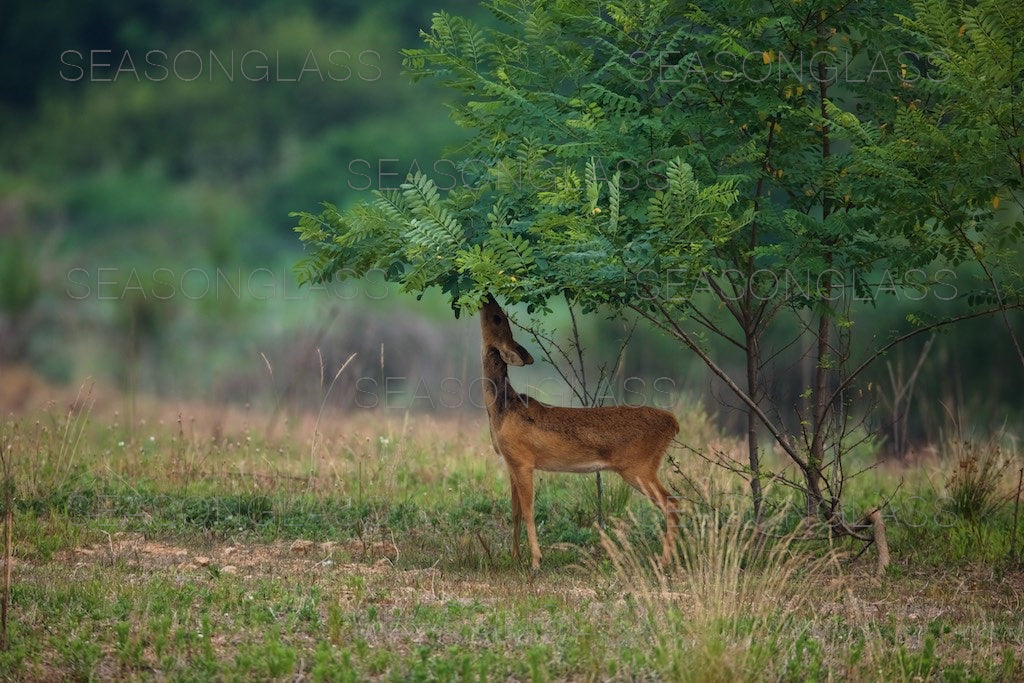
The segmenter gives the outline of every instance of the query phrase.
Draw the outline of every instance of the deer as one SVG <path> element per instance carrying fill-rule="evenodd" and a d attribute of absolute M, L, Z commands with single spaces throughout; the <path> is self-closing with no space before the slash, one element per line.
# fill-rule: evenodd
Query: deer
<path fill-rule="evenodd" d="M 533 571 L 539 570 L 541 555 L 534 518 L 534 471 L 585 473 L 612 471 L 652 501 L 664 514 L 666 523 L 661 560 L 663 566 L 671 560 L 673 527 L 678 526 L 679 512 L 668 491 L 659 479 L 658 471 L 670 443 L 679 432 L 679 423 L 671 412 L 647 406 L 563 407 L 549 405 L 516 391 L 509 382 L 508 366 L 520 367 L 533 364 L 534 358 L 513 337 L 509 319 L 492 295 L 487 294 L 481 311 L 483 390 L 492 446 L 505 463 L 510 478 L 513 528 L 512 557 L 520 561 L 521 523 L 525 521 Z"/>

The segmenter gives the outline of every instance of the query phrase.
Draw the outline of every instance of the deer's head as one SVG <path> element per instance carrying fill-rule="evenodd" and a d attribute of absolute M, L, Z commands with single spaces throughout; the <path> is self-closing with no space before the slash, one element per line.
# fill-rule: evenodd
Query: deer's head
<path fill-rule="evenodd" d="M 508 365 L 515 366 L 530 365 L 535 361 L 526 349 L 514 340 L 508 318 L 494 298 L 488 294 L 481 312 L 481 324 L 484 355 L 491 349 L 497 350 L 502 360 Z"/>

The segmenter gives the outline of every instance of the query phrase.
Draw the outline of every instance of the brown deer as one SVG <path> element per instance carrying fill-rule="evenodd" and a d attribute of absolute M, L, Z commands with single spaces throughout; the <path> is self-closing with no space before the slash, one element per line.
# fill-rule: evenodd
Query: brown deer
<path fill-rule="evenodd" d="M 653 501 L 666 515 L 666 528 L 663 543 L 662 563 L 668 562 L 671 556 L 671 534 L 678 521 L 678 512 L 668 492 L 659 480 L 658 470 L 668 445 L 680 429 L 676 418 L 669 412 L 645 406 L 574 408 L 550 406 L 514 390 L 508 379 L 507 367 L 530 365 L 534 360 L 527 350 L 513 339 L 509 320 L 492 296 L 488 295 L 481 313 L 484 399 L 488 415 L 491 439 L 496 452 L 505 460 L 510 475 L 513 522 L 512 555 L 518 560 L 521 521 L 525 519 L 532 557 L 532 569 L 538 569 L 541 557 L 534 519 L 534 470 L 582 473 L 611 470 Z"/>

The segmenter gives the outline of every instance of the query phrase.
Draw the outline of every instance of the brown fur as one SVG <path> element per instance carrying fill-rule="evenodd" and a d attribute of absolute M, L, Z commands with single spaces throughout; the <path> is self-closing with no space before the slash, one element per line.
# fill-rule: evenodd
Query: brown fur
<path fill-rule="evenodd" d="M 504 459 L 509 470 L 512 493 L 513 529 L 513 555 L 519 557 L 519 531 L 521 519 L 525 519 L 534 569 L 539 568 L 540 553 L 533 516 L 533 470 L 580 473 L 611 469 L 651 499 L 666 514 L 666 529 L 663 545 L 663 562 L 671 555 L 671 532 L 678 520 L 678 511 L 657 473 L 667 447 L 679 430 L 677 419 L 669 412 L 645 406 L 631 407 L 566 408 L 547 405 L 513 389 L 508 379 L 507 367 L 533 364 L 533 357 L 513 339 L 508 319 L 493 297 L 488 297 L 481 313 L 482 359 L 485 382 L 485 398 L 493 447 Z"/>

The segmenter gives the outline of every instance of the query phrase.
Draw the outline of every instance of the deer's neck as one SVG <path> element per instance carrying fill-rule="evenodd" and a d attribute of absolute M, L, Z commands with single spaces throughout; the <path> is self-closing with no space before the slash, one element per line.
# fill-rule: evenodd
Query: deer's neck
<path fill-rule="evenodd" d="M 483 384 L 484 400 L 487 411 L 492 418 L 501 415 L 507 410 L 511 400 L 518 396 L 508 380 L 507 366 L 496 349 L 484 349 L 482 356 L 483 374 L 484 380 Z"/>

